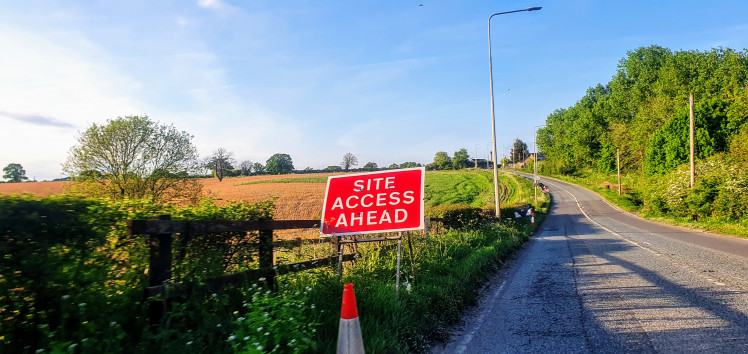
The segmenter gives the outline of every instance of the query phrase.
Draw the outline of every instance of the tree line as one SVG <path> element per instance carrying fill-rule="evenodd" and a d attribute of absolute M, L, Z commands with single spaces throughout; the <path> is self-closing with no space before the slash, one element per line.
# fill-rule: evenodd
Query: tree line
<path fill-rule="evenodd" d="M 748 116 L 748 93 L 745 88 L 748 77 L 748 52 L 720 48 L 707 51 L 675 51 L 659 46 L 649 46 L 630 51 L 619 62 L 616 73 L 608 83 L 589 88 L 584 96 L 571 107 L 554 111 L 547 118 L 546 127 L 538 130 L 538 145 L 548 158 L 546 168 L 558 173 L 572 173 L 583 167 L 592 166 L 600 172 L 614 171 L 616 164 L 616 150 L 620 151 L 621 170 L 639 172 L 649 175 L 662 175 L 688 161 L 689 152 L 689 92 L 695 95 L 696 154 L 699 159 L 730 150 L 730 144 L 745 126 Z"/>
<path fill-rule="evenodd" d="M 620 61 L 615 74 L 607 84 L 589 88 L 584 96 L 571 107 L 554 111 L 547 117 L 546 128 L 538 130 L 538 144 L 548 160 L 538 166 L 542 172 L 585 175 L 590 173 L 609 174 L 616 170 L 618 151 L 621 169 L 633 189 L 626 197 L 635 206 L 643 211 L 696 219 L 703 217 L 740 221 L 748 217 L 748 73 L 748 50 L 738 51 L 720 48 L 703 51 L 673 51 L 657 45 L 630 50 Z M 694 99 L 695 184 L 690 184 L 690 110 L 689 97 L 692 92 Z"/>

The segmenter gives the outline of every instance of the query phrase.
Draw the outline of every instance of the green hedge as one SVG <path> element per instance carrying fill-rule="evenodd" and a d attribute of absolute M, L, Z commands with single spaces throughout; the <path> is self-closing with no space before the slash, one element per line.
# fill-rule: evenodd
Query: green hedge
<path fill-rule="evenodd" d="M 218 206 L 209 201 L 195 207 L 159 205 L 144 201 L 127 200 L 118 202 L 69 196 L 41 198 L 27 195 L 0 196 L 0 286 L 0 352 L 12 352 L 22 348 L 32 352 L 39 348 L 64 348 L 73 343 L 86 343 L 87 351 L 116 352 L 134 347 L 142 333 L 143 321 L 142 291 L 147 281 L 148 258 L 147 241 L 143 236 L 126 237 L 126 219 L 144 219 L 169 213 L 173 219 L 208 220 L 242 220 L 272 217 L 273 201 L 254 204 L 240 203 Z M 186 245 L 186 257 L 175 265 L 175 276 L 190 277 L 209 269 L 214 273 L 224 272 L 216 264 L 226 265 L 226 259 L 209 258 L 225 247 L 226 235 L 196 236 L 196 241 Z"/>

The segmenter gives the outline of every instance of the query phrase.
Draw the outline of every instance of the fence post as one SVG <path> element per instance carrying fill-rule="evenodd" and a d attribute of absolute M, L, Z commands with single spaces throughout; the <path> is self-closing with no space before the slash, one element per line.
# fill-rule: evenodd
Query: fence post
<path fill-rule="evenodd" d="M 267 270 L 266 280 L 270 289 L 275 289 L 275 271 L 273 268 L 274 261 L 273 248 L 273 229 L 267 229 L 265 230 L 259 230 L 259 243 L 258 247 L 259 255 L 259 268 Z"/>
<path fill-rule="evenodd" d="M 149 268 L 149 285 L 150 287 L 163 285 L 165 281 L 171 278 L 171 263 L 172 257 L 171 253 L 172 243 L 172 238 L 170 233 L 150 235 L 149 245 L 150 251 Z M 149 311 L 150 323 L 154 326 L 159 324 L 163 316 L 165 304 L 161 304 L 156 301 L 149 301 Z M 171 215 L 160 215 L 157 220 L 171 220 Z"/>

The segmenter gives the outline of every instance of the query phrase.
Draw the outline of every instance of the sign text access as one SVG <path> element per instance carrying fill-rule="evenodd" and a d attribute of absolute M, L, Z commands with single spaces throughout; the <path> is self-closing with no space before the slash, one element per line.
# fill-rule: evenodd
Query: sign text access
<path fill-rule="evenodd" d="M 424 229 L 424 205 L 423 201 L 425 168 L 407 169 L 329 177 L 325 197 L 322 216 L 321 233 L 325 235 L 333 236 L 413 230 Z"/>

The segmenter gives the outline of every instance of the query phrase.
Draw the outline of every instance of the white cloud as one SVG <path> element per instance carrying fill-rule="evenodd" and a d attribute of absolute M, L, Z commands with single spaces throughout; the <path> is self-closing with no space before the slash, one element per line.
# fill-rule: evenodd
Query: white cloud
<path fill-rule="evenodd" d="M 198 6 L 205 8 L 216 9 L 220 9 L 224 7 L 226 5 L 220 0 L 198 0 Z"/>
<path fill-rule="evenodd" d="M 0 161 L 11 160 L 30 166 L 44 166 L 42 170 L 26 171 L 40 179 L 61 177 L 60 163 L 67 158 L 67 149 L 75 143 L 75 127 L 83 129 L 93 122 L 98 122 L 121 115 L 142 113 L 147 107 L 133 98 L 139 86 L 139 82 L 103 64 L 108 60 L 101 60 L 103 54 L 81 37 L 72 33 L 55 33 L 53 38 L 33 34 L 10 27 L 0 27 L 0 39 L 4 52 L 13 54 L 0 56 L 0 111 L 4 112 L 0 117 L 3 127 L 0 131 Z M 58 161 L 51 164 L 47 161 Z"/>

